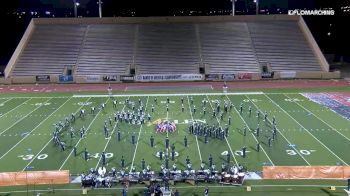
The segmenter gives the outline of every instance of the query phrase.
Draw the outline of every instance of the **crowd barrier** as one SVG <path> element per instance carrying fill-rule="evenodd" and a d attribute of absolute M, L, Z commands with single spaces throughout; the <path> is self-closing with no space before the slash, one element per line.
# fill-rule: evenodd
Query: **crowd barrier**
<path fill-rule="evenodd" d="M 11 172 L 4 172 L 0 173 L 0 186 L 9 186 L 26 185 L 30 185 L 51 184 L 68 184 L 70 181 L 69 176 L 69 170 L 65 170 L 61 171 L 43 171 Z"/>
<path fill-rule="evenodd" d="M 263 179 L 348 179 L 350 176 L 350 166 L 264 166 L 263 169 Z"/>

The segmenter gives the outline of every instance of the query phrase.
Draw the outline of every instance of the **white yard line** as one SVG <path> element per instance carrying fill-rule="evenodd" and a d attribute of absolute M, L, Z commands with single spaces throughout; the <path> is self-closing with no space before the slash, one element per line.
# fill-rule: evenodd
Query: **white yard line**
<path fill-rule="evenodd" d="M 238 110 L 234 107 L 233 107 L 236 112 L 241 119 L 249 130 L 251 134 L 257 143 L 259 142 L 248 125 L 241 115 L 239 114 Z M 268 155 L 264 149 L 262 145 L 261 148 L 268 159 L 272 165 L 273 166 L 275 166 L 273 162 Z M 230 100 L 228 96 L 226 94 L 227 99 Z"/>
<path fill-rule="evenodd" d="M 33 110 L 29 113 L 18 120 L 13 124 L 9 127 L 0 133 L 0 136 L 14 126 L 22 120 L 31 114 L 38 109 L 44 105 L 41 105 L 39 106 Z M 48 98 L 48 100 L 43 103 L 45 103 L 52 99 L 51 97 L 49 100 Z"/>
<path fill-rule="evenodd" d="M 90 123 L 86 130 L 85 135 L 86 135 L 89 130 L 89 129 L 93 123 L 97 118 L 102 110 L 101 108 Z M 74 150 L 73 148 L 62 164 L 59 169 L 59 171 L 61 170 L 67 161 L 70 157 Z M 81 137 L 76 144 L 75 147 L 77 147 L 81 141 L 82 139 Z M 105 103 L 106 104 L 110 98 L 108 98 Z"/>
<path fill-rule="evenodd" d="M 350 141 L 350 139 L 344 135 L 332 126 L 326 122 L 318 116 L 309 110 L 307 109 L 303 106 L 297 102 L 296 101 L 292 101 L 301 107 L 305 110 L 310 113 L 318 119 L 324 123 L 329 127 L 345 138 L 349 141 Z M 290 99 L 292 98 L 286 95 L 284 96 L 288 97 Z"/>
<path fill-rule="evenodd" d="M 307 132 L 316 140 L 330 152 L 336 157 L 340 160 L 346 165 L 348 166 L 348 164 L 337 155 L 325 145 L 310 132 L 302 125 L 294 118 L 287 112 L 278 104 L 273 100 L 271 98 L 264 94 L 269 100 L 270 100 L 283 111 L 301 127 Z"/>
<path fill-rule="evenodd" d="M 198 151 L 199 155 L 200 161 L 203 162 L 202 159 L 202 158 L 199 146 L 198 139 L 197 135 L 195 135 L 197 146 Z M 192 111 L 190 105 L 189 99 L 187 95 L 187 97 L 188 105 L 190 113 L 192 120 L 193 123 L 194 119 L 192 114 Z"/>
<path fill-rule="evenodd" d="M 134 164 L 136 154 L 139 142 L 140 136 L 142 130 L 143 124 L 141 124 L 139 131 L 139 132 L 136 145 L 135 150 L 133 155 L 132 164 L 131 162 L 130 173 L 132 169 Z M 147 97 L 147 99 L 145 107 L 145 111 L 146 111 L 149 99 L 149 97 Z"/>
<path fill-rule="evenodd" d="M 67 99 L 64 103 L 48 116 L 43 120 L 33 129 L 27 134 L 18 142 L 4 154 L 0 157 L 0 160 L 10 152 L 25 139 L 35 130 L 49 118 L 57 111 L 67 102 L 72 98 L 74 97 L 69 97 L 71 98 Z M 52 99 L 49 99 L 45 102 L 47 102 Z M 40 105 L 39 107 L 41 107 Z"/>
<path fill-rule="evenodd" d="M 13 99 L 14 98 L 3 98 L 6 99 L 5 101 L 0 103 L 0 104 L 4 104 L 9 101 Z"/>
<path fill-rule="evenodd" d="M 31 161 L 23 168 L 22 172 L 23 171 L 35 160 L 36 160 L 37 156 L 39 156 L 44 149 L 48 146 L 48 144 L 52 142 L 52 141 L 51 137 L 44 147 L 31 159 Z M 83 104 L 76 110 L 75 114 L 77 114 L 84 105 Z M 88 98 L 85 102 L 89 101 L 91 98 Z M 63 104 L 63 105 L 67 103 L 69 99 Z"/>
<path fill-rule="evenodd" d="M 2 117 L 1 115 L 0 118 L 3 117 L 14 110 L 26 103 L 32 99 L 31 97 L 30 99 L 29 99 L 26 101 L 20 104 L 14 108 L 3 114 L 2 113 Z M 10 101 L 12 99 L 11 97 Z M 6 100 L 5 102 L 7 102 Z"/>
<path fill-rule="evenodd" d="M 103 150 L 104 153 L 106 149 L 107 148 L 110 141 L 112 137 L 116 127 L 119 122 L 119 119 L 115 124 L 111 133 L 110 137 L 107 142 Z M 96 165 L 95 170 L 96 170 L 100 162 L 102 157 L 100 155 L 100 157 Z M 125 103 L 122 109 L 123 112 L 124 110 L 126 106 L 126 105 Z"/>
<path fill-rule="evenodd" d="M 226 136 L 225 134 L 225 139 L 232 155 L 234 159 L 237 166 L 239 165 L 234 153 L 232 150 L 231 146 L 230 145 Z M 212 107 L 211 101 L 208 96 L 208 95 L 206 96 L 210 105 L 212 109 L 213 110 L 214 110 L 213 105 Z M 220 128 L 222 129 L 221 123 L 220 122 L 217 116 L 216 115 L 216 119 L 219 124 Z"/>
<path fill-rule="evenodd" d="M 311 165 L 305 158 L 292 144 L 284 135 L 276 126 L 276 129 L 280 134 L 288 143 L 301 158 L 310 166 Z M 248 96 L 245 96 L 256 108 L 258 110 L 262 113 L 263 113 L 256 104 L 252 101 L 251 100 Z M 269 123 L 270 121 L 271 126 L 273 123 L 268 119 L 267 119 Z"/>

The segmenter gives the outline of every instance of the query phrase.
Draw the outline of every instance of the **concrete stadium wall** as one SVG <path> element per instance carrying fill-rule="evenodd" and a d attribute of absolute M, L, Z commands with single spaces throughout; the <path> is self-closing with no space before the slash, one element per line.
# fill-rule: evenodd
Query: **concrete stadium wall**
<path fill-rule="evenodd" d="M 329 65 L 327 61 L 319 47 L 317 43 L 312 35 L 303 18 L 301 17 L 299 17 L 299 19 L 298 24 L 308 43 L 318 61 L 323 71 L 329 72 Z"/>
<path fill-rule="evenodd" d="M 262 21 L 283 20 L 298 21 L 300 16 L 276 15 L 258 15 L 260 16 L 252 15 L 239 16 L 180 16 L 158 17 L 118 17 L 88 18 L 33 18 L 35 24 L 107 24 L 130 23 L 170 23 L 193 22 L 209 22 L 230 21 L 239 21 L 243 22 L 256 21 Z"/>
<path fill-rule="evenodd" d="M 0 78 L 0 84 L 11 84 L 11 79 L 9 78 L 2 77 L 4 78 Z"/>
<path fill-rule="evenodd" d="M 322 78 L 322 72 L 316 71 L 312 71 L 314 72 L 297 72 L 296 74 L 296 78 L 301 79 L 318 79 Z"/>
<path fill-rule="evenodd" d="M 339 71 L 335 71 L 333 72 L 323 72 L 321 75 L 323 80 L 324 79 L 337 79 L 341 78 L 341 72 Z"/>
<path fill-rule="evenodd" d="M 59 76 L 57 75 L 50 75 L 50 83 L 58 83 L 59 81 Z"/>
<path fill-rule="evenodd" d="M 22 76 L 20 77 L 12 77 L 11 79 L 11 83 L 14 84 L 32 84 L 36 83 L 36 79 L 35 76 Z"/>
<path fill-rule="evenodd" d="M 259 73 L 253 73 L 252 75 L 252 79 L 250 80 L 260 80 L 261 78 L 261 74 Z"/>
<path fill-rule="evenodd" d="M 25 47 L 33 31 L 35 26 L 34 24 L 34 20 L 32 19 L 27 28 L 19 43 L 7 65 L 5 69 L 5 77 L 9 77 L 10 76 L 15 64 L 19 57 L 19 56 Z"/>
<path fill-rule="evenodd" d="M 274 76 L 273 79 L 280 79 L 280 72 L 274 72 Z"/>
<path fill-rule="evenodd" d="M 86 83 L 86 81 L 85 77 L 81 76 L 77 76 L 75 77 L 76 83 Z"/>
<path fill-rule="evenodd" d="M 296 73 L 295 77 L 291 78 L 281 78 L 279 72 L 275 72 L 273 78 L 271 78 L 272 80 L 287 79 L 339 79 L 340 77 L 340 71 L 330 72 L 314 71 L 316 72 L 296 72 Z M 36 80 L 35 76 L 23 76 L 19 77 L 5 78 L 0 78 L 0 84 L 31 84 L 38 83 Z M 86 76 L 75 76 L 73 82 L 69 82 L 72 83 L 84 84 L 95 83 L 106 83 L 104 84 L 113 83 L 121 83 L 120 78 L 119 76 L 117 81 L 105 81 L 101 80 L 100 82 L 92 82 L 87 80 Z M 59 77 L 56 75 L 51 75 L 50 78 L 50 83 L 65 83 L 63 82 L 59 82 Z M 261 80 L 261 75 L 258 73 L 253 73 L 251 79 L 247 79 L 250 80 Z M 235 81 L 242 80 L 247 80 L 245 79 L 240 79 L 236 78 Z M 224 81 L 222 80 L 217 80 L 220 81 Z M 164 81 L 162 82 L 166 82 L 168 81 Z"/>

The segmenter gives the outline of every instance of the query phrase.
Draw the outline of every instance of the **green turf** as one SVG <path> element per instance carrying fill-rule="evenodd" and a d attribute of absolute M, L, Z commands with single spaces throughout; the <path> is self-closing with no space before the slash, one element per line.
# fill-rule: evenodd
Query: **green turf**
<path fill-rule="evenodd" d="M 142 125 L 130 125 L 123 122 L 114 122 L 107 126 L 112 134 L 110 138 L 104 138 L 103 127 L 104 121 L 113 116 L 113 112 L 124 110 L 132 110 L 124 105 L 124 101 L 128 96 L 115 98 L 101 97 L 72 97 L 72 93 L 61 94 L 53 93 L 45 95 L 39 94 L 4 94 L 0 95 L 0 156 L 0 172 L 21 171 L 30 166 L 35 170 L 69 170 L 73 175 L 101 166 L 100 155 L 102 151 L 108 152 L 107 168 L 115 167 L 120 168 L 120 158 L 124 156 L 128 170 L 133 164 L 139 171 L 142 158 L 155 170 L 159 170 L 159 166 L 164 163 L 154 155 L 159 151 L 164 151 L 164 140 L 167 134 L 156 133 L 154 127 L 157 120 L 178 121 L 176 132 L 168 134 L 170 139 L 170 144 L 174 144 L 179 155 L 174 161 L 169 161 L 170 166 L 175 162 L 180 169 L 185 168 L 184 161 L 189 156 L 194 168 L 198 169 L 201 162 L 208 163 L 208 158 L 211 154 L 218 170 L 226 158 L 220 154 L 224 151 L 232 152 L 231 164 L 239 163 L 247 167 L 251 171 L 261 171 L 263 165 L 327 165 L 350 164 L 350 157 L 348 153 L 350 133 L 349 128 L 350 122 L 332 111 L 316 103 L 309 101 L 300 94 L 289 91 L 283 91 L 279 93 L 228 95 L 193 95 L 194 103 L 190 103 L 188 95 L 183 96 L 185 112 L 181 111 L 181 96 L 169 96 L 170 100 L 174 102 L 169 104 L 169 112 L 166 112 L 165 96 L 157 96 L 158 102 L 154 102 L 154 96 L 149 92 L 144 96 L 131 96 L 130 100 L 136 103 L 137 109 L 139 99 L 144 103 L 146 113 L 151 113 L 152 121 Z M 209 138 L 209 143 L 205 143 L 204 137 L 189 135 L 187 122 L 193 120 L 202 120 L 211 125 L 217 124 L 222 127 L 227 126 L 229 115 L 233 119 L 229 129 L 229 137 L 225 141 Z M 77 117 L 76 122 L 72 125 L 76 131 L 75 138 L 70 138 L 69 131 L 65 130 L 61 136 L 68 146 L 64 153 L 52 143 L 53 124 L 63 120 L 72 113 L 76 113 L 83 107 L 88 114 L 83 118 Z M 214 108 L 214 100 L 219 100 L 222 105 L 225 99 L 233 102 L 235 107 L 224 115 L 223 119 L 211 115 Z M 271 134 L 271 122 L 272 116 L 276 116 L 278 127 L 278 135 L 270 148 L 267 144 L 267 139 Z M 284 191 L 288 192 L 287 188 L 276 188 L 256 187 L 256 192 L 247 195 L 265 195 L 270 189 L 276 195 Z M 329 194 L 326 189 L 308 187 L 310 190 L 296 189 L 300 191 L 306 191 L 310 195 L 325 195 Z M 204 188 L 199 188 L 180 190 L 187 195 L 193 193 L 201 195 Z M 97 107 L 102 103 L 107 103 L 107 107 L 102 111 L 97 110 L 94 114 L 90 114 L 91 105 Z M 83 125 L 88 129 L 86 137 L 81 139 L 78 131 Z M 83 160 L 82 152 L 86 147 L 91 156 L 88 162 Z M 210 100 L 206 107 L 207 114 L 203 115 L 202 104 L 203 99 Z M 227 195 L 235 192 L 246 193 L 241 187 L 237 189 L 228 189 Z M 241 155 L 240 151 L 244 145 L 249 151 L 244 159 Z M 155 147 L 151 149 L 149 140 L 152 135 L 155 139 Z M 258 138 L 254 132 L 259 123 L 261 133 Z M 71 149 L 77 144 L 78 156 L 74 156 Z M 213 192 L 217 191 L 226 195 L 226 189 L 213 188 Z M 135 135 L 137 142 L 136 146 L 131 144 L 131 135 Z M 112 107 L 112 99 L 118 99 L 117 109 Z M 256 144 L 258 140 L 262 146 L 260 152 L 256 152 Z M 121 131 L 122 141 L 117 141 L 116 132 Z M 263 114 L 266 110 L 269 121 L 263 121 Z M 248 128 L 247 135 L 243 136 L 243 128 L 246 124 Z M 186 149 L 183 142 L 186 135 L 189 145 Z M 240 114 L 239 109 L 239 103 L 243 103 L 244 110 Z M 261 118 L 257 120 L 256 115 L 257 110 L 261 111 Z M 248 116 L 248 106 L 252 106 L 252 115 Z M 299 193 L 292 188 L 291 195 Z M 192 113 L 194 104 L 197 109 L 196 113 Z M 150 112 L 153 104 L 156 112 Z M 330 192 L 335 196 L 341 192 Z M 271 183 L 277 184 L 278 180 Z M 140 190 L 135 190 L 136 195 Z"/>

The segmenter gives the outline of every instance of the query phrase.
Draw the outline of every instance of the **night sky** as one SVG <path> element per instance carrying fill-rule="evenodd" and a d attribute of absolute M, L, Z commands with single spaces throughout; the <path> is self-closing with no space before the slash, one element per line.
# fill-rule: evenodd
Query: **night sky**
<path fill-rule="evenodd" d="M 344 13 L 340 10 L 340 6 L 350 6 L 350 0 L 260 0 L 260 9 L 269 9 L 269 14 L 286 14 L 288 9 L 316 9 L 328 7 L 335 9 L 336 16 L 310 16 L 304 17 L 323 52 L 336 54 L 350 56 L 350 38 L 347 37 L 350 35 L 349 24 L 350 12 Z M 1 3 L 0 10 L 0 22 L 2 26 L 0 40 L 0 67 L 6 65 L 22 36 L 29 22 L 32 17 L 69 17 L 73 17 L 73 0 L 8 0 Z M 150 0 L 103 0 L 103 17 L 133 16 L 137 17 L 156 16 L 188 15 L 190 11 L 198 11 L 191 14 L 194 15 L 219 15 L 218 12 L 210 14 L 210 11 L 222 11 L 221 15 L 230 15 L 231 5 L 230 0 Z M 82 17 L 98 17 L 98 11 L 97 0 L 77 0 L 80 4 L 78 11 L 78 15 Z M 255 3 L 251 0 L 236 0 L 236 15 L 245 14 L 255 14 Z M 327 36 L 328 32 L 331 32 L 331 36 Z M 49 10 L 50 14 L 44 12 Z M 24 11 L 26 14 L 19 14 Z"/>

